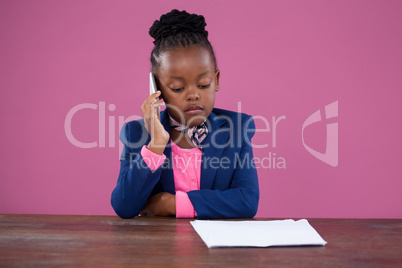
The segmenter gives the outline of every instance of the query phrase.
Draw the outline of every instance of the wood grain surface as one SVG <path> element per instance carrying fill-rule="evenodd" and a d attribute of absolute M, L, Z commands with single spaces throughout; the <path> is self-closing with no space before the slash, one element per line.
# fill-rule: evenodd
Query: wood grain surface
<path fill-rule="evenodd" d="M 121 219 L 116 216 L 23 215 L 0 215 L 0 267 L 200 267 L 342 267 L 402 267 L 402 220 L 384 219 L 308 219 L 310 223 L 328 243 L 326 246 L 281 247 L 258 248 L 218 248 L 208 249 L 190 224 L 190 219 L 184 219 L 149 217 L 139 217 L 128 220 Z M 254 220 L 274 220 L 258 218 Z"/>

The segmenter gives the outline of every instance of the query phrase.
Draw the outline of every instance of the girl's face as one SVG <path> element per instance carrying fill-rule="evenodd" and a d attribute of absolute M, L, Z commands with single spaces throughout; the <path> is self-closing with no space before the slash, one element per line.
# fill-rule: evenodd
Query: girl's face
<path fill-rule="evenodd" d="M 215 94 L 219 89 L 219 71 L 215 71 L 215 65 L 212 57 L 207 49 L 201 46 L 195 45 L 186 48 L 180 47 L 160 54 L 159 61 L 159 66 L 156 71 L 158 87 L 165 102 L 169 113 L 175 120 L 188 126 L 193 126 L 201 124 L 211 113 L 215 102 Z"/>

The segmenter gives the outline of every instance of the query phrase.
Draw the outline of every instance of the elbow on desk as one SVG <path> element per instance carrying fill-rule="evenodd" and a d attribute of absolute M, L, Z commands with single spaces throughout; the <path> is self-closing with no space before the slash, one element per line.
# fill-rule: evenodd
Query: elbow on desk
<path fill-rule="evenodd" d="M 249 209 L 245 215 L 245 218 L 251 218 L 255 217 L 256 213 L 257 215 L 258 206 L 258 202 L 257 204 L 250 207 L 249 208 Z"/>
<path fill-rule="evenodd" d="M 258 200 L 257 202 L 249 203 L 250 204 L 245 204 L 245 206 L 241 212 L 239 214 L 237 218 L 254 218 L 257 213 L 258 207 Z"/>
<path fill-rule="evenodd" d="M 112 194 L 111 203 L 112 207 L 117 215 L 118 216 L 123 219 L 129 219 L 133 218 L 139 214 L 140 212 L 139 210 L 138 212 L 131 208 L 127 207 L 127 205 L 123 204 L 122 204 L 117 200 L 114 199 Z"/>
<path fill-rule="evenodd" d="M 121 209 L 123 208 L 113 206 L 113 202 L 112 201 L 112 206 L 114 210 L 117 215 L 118 216 L 123 219 L 129 219 L 133 218 L 139 214 L 140 213 L 134 213 L 131 211 L 126 210 L 128 209 Z"/>
<path fill-rule="evenodd" d="M 243 207 L 241 210 L 240 214 L 241 214 L 239 218 L 254 218 L 257 213 L 259 201 L 259 190 L 253 190 L 249 191 L 239 190 L 242 194 L 242 199 Z"/>

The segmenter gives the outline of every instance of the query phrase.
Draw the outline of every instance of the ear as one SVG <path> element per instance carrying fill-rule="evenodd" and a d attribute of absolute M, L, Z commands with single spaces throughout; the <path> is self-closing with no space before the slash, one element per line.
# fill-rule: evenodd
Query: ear
<path fill-rule="evenodd" d="M 215 80 L 216 86 L 215 90 L 216 92 L 219 91 L 219 84 L 220 74 L 220 70 L 216 70 L 215 75 Z"/>

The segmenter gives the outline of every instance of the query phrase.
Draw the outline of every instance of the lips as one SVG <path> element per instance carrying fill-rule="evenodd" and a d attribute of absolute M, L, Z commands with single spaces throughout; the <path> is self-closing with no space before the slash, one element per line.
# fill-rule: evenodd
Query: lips
<path fill-rule="evenodd" d="M 185 111 L 186 114 L 189 115 L 198 115 L 202 113 L 203 108 L 201 106 L 197 105 L 192 105 L 188 107 L 187 108 Z"/>
<path fill-rule="evenodd" d="M 202 110 L 202 107 L 198 105 L 194 105 L 189 107 L 185 110 L 186 112 L 193 111 Z"/>

